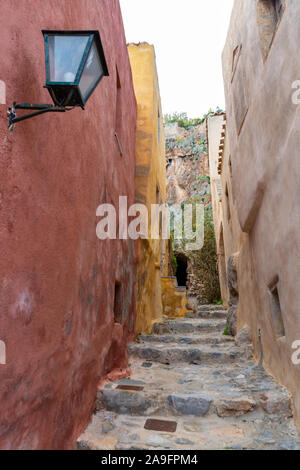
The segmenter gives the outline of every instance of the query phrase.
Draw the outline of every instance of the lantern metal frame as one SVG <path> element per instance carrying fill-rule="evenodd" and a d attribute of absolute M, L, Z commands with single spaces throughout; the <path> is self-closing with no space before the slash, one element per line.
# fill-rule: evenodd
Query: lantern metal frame
<path fill-rule="evenodd" d="M 15 123 L 50 112 L 64 112 L 69 111 L 77 107 L 81 107 L 84 110 L 87 101 L 104 76 L 109 76 L 108 69 L 99 31 L 93 30 L 84 30 L 80 31 L 66 30 L 61 31 L 49 30 L 41 30 L 44 37 L 46 77 L 46 84 L 44 88 L 48 89 L 50 95 L 55 105 L 47 104 L 39 104 L 25 103 L 17 104 L 15 101 L 12 107 L 8 109 L 9 130 L 13 130 Z M 74 82 L 66 82 L 50 81 L 49 36 L 89 36 L 87 43 L 78 68 Z M 81 94 L 80 83 L 90 51 L 94 42 L 99 56 L 103 73 L 96 81 L 85 97 Z M 16 115 L 17 109 L 36 111 L 32 113 L 18 117 Z"/>

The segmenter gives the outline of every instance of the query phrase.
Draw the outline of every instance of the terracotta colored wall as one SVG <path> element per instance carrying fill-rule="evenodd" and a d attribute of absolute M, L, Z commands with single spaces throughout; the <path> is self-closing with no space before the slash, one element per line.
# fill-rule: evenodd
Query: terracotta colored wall
<path fill-rule="evenodd" d="M 7 132 L 6 105 L 0 106 L 0 337 L 7 344 L 7 365 L 0 365 L 0 449 L 63 449 L 72 448 L 76 438 L 88 423 L 91 414 L 98 380 L 113 369 L 127 366 L 125 344 L 133 333 L 135 312 L 135 247 L 132 241 L 99 241 L 96 237 L 96 208 L 103 202 L 118 204 L 118 195 L 128 195 L 130 204 L 134 203 L 134 185 L 136 106 L 120 8 L 117 0 L 25 0 L 0 0 L 0 79 L 7 84 L 7 105 L 14 101 L 40 103 L 51 102 L 47 92 L 43 87 L 45 80 L 43 39 L 40 29 L 97 29 L 101 33 L 110 75 L 102 81 L 90 99 L 84 112 L 79 109 L 66 114 L 47 115 L 17 124 L 13 134 Z M 120 136 L 124 157 L 120 156 L 114 136 L 116 121 L 116 65 L 119 72 L 121 87 L 121 115 Z M 122 283 L 123 326 L 114 324 L 114 289 L 115 279 Z"/>
<path fill-rule="evenodd" d="M 225 85 L 229 142 L 232 164 L 233 192 L 235 197 L 238 219 L 241 227 L 248 236 L 248 256 L 239 260 L 241 265 L 239 283 L 242 288 L 243 309 L 239 309 L 240 319 L 251 326 L 256 355 L 261 354 L 257 331 L 261 330 L 264 366 L 293 393 L 296 418 L 300 426 L 300 368 L 292 363 L 292 343 L 300 338 L 300 292 L 298 287 L 300 274 L 300 245 L 299 174 L 300 170 L 299 155 L 300 107 L 292 103 L 292 83 L 299 78 L 300 60 L 298 50 L 300 39 L 299 21 L 300 5 L 299 0 L 286 0 L 286 8 L 270 42 L 269 15 L 261 16 L 263 4 L 259 2 L 247 2 L 236 0 L 223 57 L 223 70 Z M 279 336 L 275 328 L 270 289 L 277 276 L 282 318 L 285 329 L 285 336 Z M 254 292 L 247 285 L 247 262 L 252 258 L 253 271 L 252 276 L 257 286 Z M 236 46 L 242 46 L 241 53 L 237 59 L 233 59 Z"/>
<path fill-rule="evenodd" d="M 138 109 L 136 144 L 136 203 L 145 204 L 148 209 L 148 214 L 151 215 L 151 204 L 162 204 L 166 202 L 165 142 L 164 136 L 163 119 L 159 89 L 154 47 L 146 43 L 142 43 L 138 45 L 130 44 L 128 48 Z M 151 239 L 151 221 L 149 216 L 149 240 L 139 240 L 139 258 L 137 276 L 137 316 L 136 329 L 137 333 L 150 333 L 154 322 L 162 319 L 161 276 L 168 263 L 167 252 L 167 245 L 163 246 L 164 241 Z"/>

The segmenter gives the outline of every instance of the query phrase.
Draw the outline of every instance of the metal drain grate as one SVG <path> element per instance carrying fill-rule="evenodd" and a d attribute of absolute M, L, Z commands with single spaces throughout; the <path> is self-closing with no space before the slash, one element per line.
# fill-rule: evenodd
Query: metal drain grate
<path fill-rule="evenodd" d="M 131 385 L 119 385 L 115 388 L 122 390 L 135 391 L 141 391 L 145 388 L 144 387 Z"/>
<path fill-rule="evenodd" d="M 154 419 L 147 419 L 146 424 L 145 422 L 144 428 L 147 430 L 161 431 L 174 433 L 176 431 L 177 427 L 177 422 Z"/>

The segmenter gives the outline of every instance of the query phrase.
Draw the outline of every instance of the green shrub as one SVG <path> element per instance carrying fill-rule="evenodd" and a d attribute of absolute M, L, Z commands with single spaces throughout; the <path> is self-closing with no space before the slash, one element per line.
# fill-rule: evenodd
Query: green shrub
<path fill-rule="evenodd" d="M 181 127 L 187 129 L 197 126 L 203 123 L 210 114 L 220 113 L 223 112 L 218 106 L 214 112 L 214 110 L 210 108 L 208 112 L 204 114 L 202 118 L 189 118 L 185 112 L 175 112 L 172 114 L 165 114 L 164 118 L 164 122 L 167 123 L 172 123 L 177 122 L 180 128 Z"/>
<path fill-rule="evenodd" d="M 212 210 L 211 206 L 205 211 L 204 220 L 204 244 L 202 249 L 198 252 L 194 254 L 196 271 L 197 278 L 201 280 L 202 286 L 202 290 L 201 295 L 205 296 L 207 302 L 212 303 L 216 303 L 221 296 L 218 271 L 216 247 L 214 228 Z"/>

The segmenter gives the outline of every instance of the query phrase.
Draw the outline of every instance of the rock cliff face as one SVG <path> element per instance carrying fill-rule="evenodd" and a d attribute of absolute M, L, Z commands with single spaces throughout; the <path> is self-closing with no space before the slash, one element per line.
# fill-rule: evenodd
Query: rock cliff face
<path fill-rule="evenodd" d="M 210 193 L 209 170 L 206 142 L 206 124 L 204 123 L 187 130 L 179 127 L 177 123 L 165 124 L 166 148 L 167 170 L 167 202 L 171 205 L 176 203 L 178 204 L 187 203 L 192 200 L 201 201 L 206 205 L 211 203 Z"/>
<path fill-rule="evenodd" d="M 206 133 L 206 120 L 201 125 L 191 127 L 187 130 L 179 126 L 177 122 L 165 124 L 166 150 L 167 180 L 167 203 L 171 206 L 177 205 L 203 203 L 205 210 L 205 218 L 209 218 L 212 210 L 211 199 L 211 193 L 209 171 L 209 164 L 207 152 Z M 204 281 L 203 269 L 200 269 L 201 261 L 200 263 L 201 251 L 192 251 L 188 252 L 185 247 L 185 241 L 175 241 L 173 243 L 174 258 L 175 256 L 174 265 L 179 285 L 182 279 L 186 281 L 187 293 L 189 297 L 193 296 L 197 297 L 200 302 L 211 302 L 219 299 L 219 290 L 218 286 L 217 273 L 213 266 L 214 285 L 217 285 L 216 294 L 212 295 L 207 291 L 207 287 Z"/>

